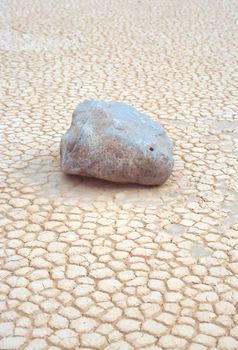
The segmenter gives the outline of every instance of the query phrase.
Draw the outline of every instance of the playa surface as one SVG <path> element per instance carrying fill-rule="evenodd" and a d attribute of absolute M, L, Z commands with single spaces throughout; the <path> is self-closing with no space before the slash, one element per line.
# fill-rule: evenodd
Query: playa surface
<path fill-rule="evenodd" d="M 238 81 L 237 68 L 238 46 L 238 2 L 225 0 L 180 1 L 168 0 L 86 0 L 60 1 L 2 0 L 0 6 L 1 97 L 0 140 L 0 349 L 54 350 L 58 349 L 155 350 L 238 350 L 238 197 L 237 193 L 238 173 Z M 104 181 L 63 175 L 60 169 L 59 144 L 61 136 L 69 127 L 72 113 L 77 104 L 86 99 L 109 100 L 129 103 L 162 124 L 174 143 L 175 168 L 169 180 L 162 187 L 149 187 L 115 184 Z"/>

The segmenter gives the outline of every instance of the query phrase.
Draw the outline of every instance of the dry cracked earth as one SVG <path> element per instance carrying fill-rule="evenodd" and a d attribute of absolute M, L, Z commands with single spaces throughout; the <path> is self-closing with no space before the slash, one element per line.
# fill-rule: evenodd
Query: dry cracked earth
<path fill-rule="evenodd" d="M 238 350 L 238 161 L 238 88 L 237 60 L 238 54 L 238 0 L 186 0 L 182 1 L 166 0 L 66 0 L 2 0 L 0 4 L 1 93 L 0 142 L 0 349 L 55 350 L 59 349 L 154 350 Z M 161 187 L 146 187 L 113 184 L 97 180 L 66 176 L 61 173 L 59 162 L 59 140 L 69 125 L 73 109 L 80 101 L 91 98 L 126 102 L 135 106 L 163 125 L 174 142 L 175 166 L 171 178 Z"/>

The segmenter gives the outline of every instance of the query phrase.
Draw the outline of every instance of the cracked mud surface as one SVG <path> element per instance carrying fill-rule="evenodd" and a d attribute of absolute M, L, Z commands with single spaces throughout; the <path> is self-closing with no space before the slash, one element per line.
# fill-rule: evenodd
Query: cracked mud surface
<path fill-rule="evenodd" d="M 159 350 L 238 350 L 238 212 L 237 203 L 238 79 L 237 72 L 238 40 L 237 21 L 238 1 L 176 1 L 150 0 L 30 1 L 2 0 L 0 6 L 1 93 L 0 140 L 0 349 L 84 349 L 129 350 L 136 349 Z M 73 109 L 80 101 L 91 98 L 122 101 L 133 105 L 163 125 L 174 142 L 175 166 L 171 178 L 161 187 L 147 187 L 118 185 L 96 180 L 63 176 L 59 168 L 59 139 L 69 125 Z"/>

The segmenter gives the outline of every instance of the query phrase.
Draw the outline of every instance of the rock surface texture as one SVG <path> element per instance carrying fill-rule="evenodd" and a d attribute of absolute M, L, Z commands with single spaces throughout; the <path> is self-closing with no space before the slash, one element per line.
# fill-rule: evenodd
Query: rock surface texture
<path fill-rule="evenodd" d="M 68 174 L 81 175 L 89 177 L 94 177 L 111 181 L 125 183 L 137 183 L 147 185 L 160 185 L 170 176 L 173 166 L 172 143 L 159 123 L 153 121 L 137 110 L 135 108 L 124 103 L 97 101 L 86 101 L 78 105 L 72 116 L 72 123 L 70 128 L 61 139 L 61 166 L 63 171 Z"/>

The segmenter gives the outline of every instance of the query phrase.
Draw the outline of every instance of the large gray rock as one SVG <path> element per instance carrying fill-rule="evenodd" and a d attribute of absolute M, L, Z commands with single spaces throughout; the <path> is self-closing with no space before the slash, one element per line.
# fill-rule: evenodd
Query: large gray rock
<path fill-rule="evenodd" d="M 61 142 L 61 166 L 64 173 L 80 175 L 90 177 L 94 177 L 111 181 L 125 183 L 136 183 L 148 185 L 160 185 L 168 178 L 171 173 L 173 166 L 172 143 L 161 126 L 138 111 L 135 108 L 123 103 L 96 101 L 86 101 L 78 105 L 72 116 L 72 123 L 70 128 L 63 136 Z"/>

